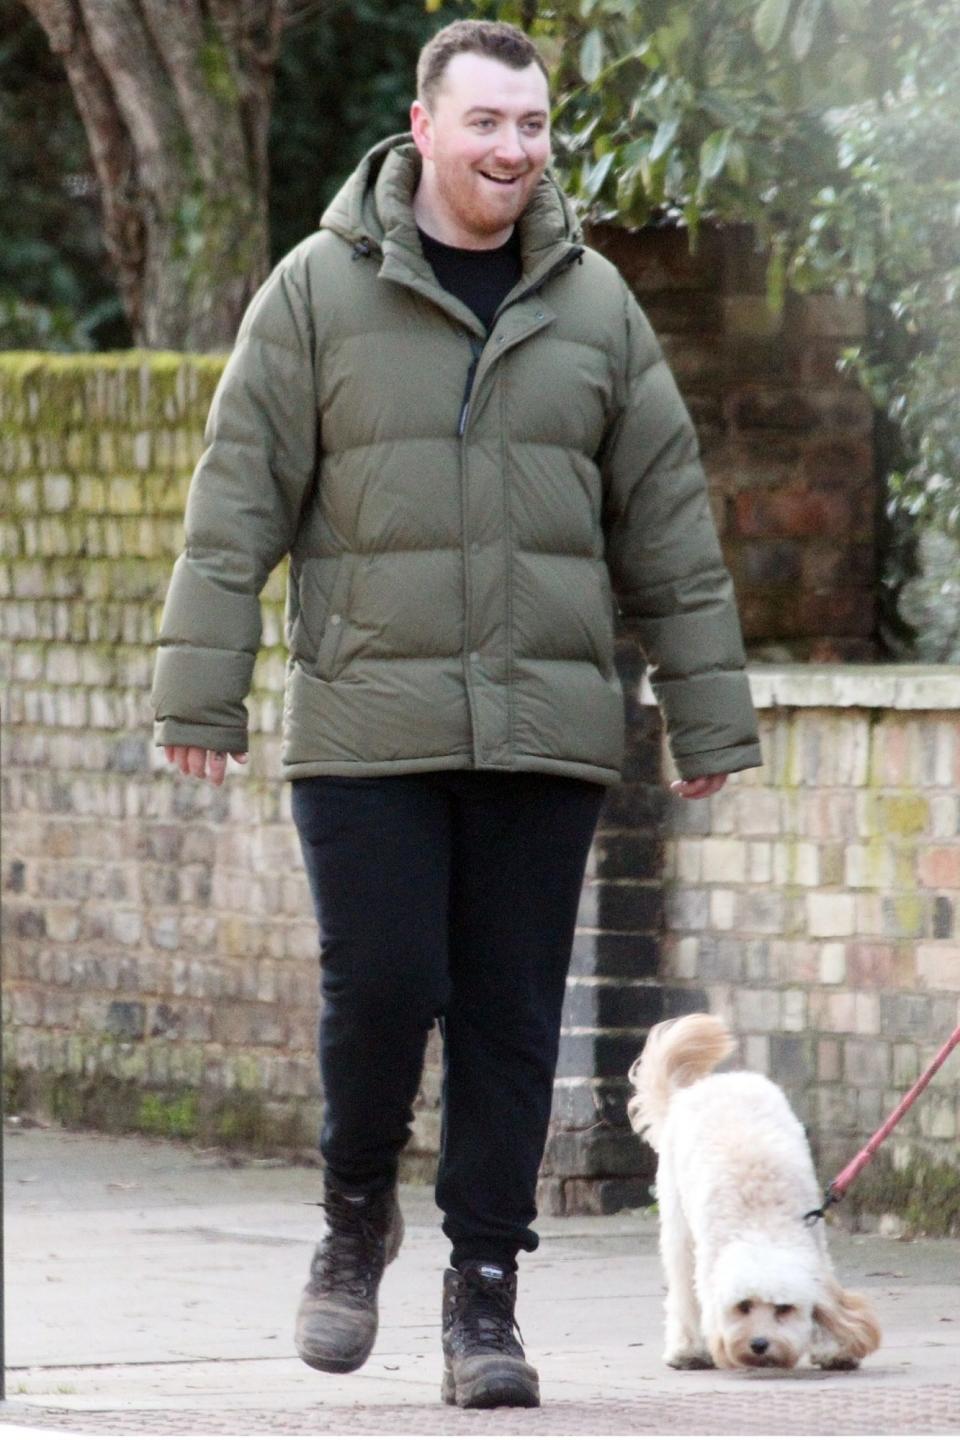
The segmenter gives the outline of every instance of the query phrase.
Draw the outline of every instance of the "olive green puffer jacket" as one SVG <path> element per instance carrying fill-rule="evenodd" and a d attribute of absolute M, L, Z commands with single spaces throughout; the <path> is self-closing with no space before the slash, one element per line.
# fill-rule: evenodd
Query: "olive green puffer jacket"
<path fill-rule="evenodd" d="M 176 564 L 165 608 L 153 691 L 157 742 L 240 752 L 248 747 L 245 704 L 260 636 L 259 594 L 274 566 L 290 552 L 287 635 L 290 654 L 283 721 L 283 775 L 374 775 L 443 769 L 534 770 L 613 783 L 623 761 L 623 700 L 613 658 L 614 600 L 636 620 L 678 768 L 685 777 L 744 768 L 761 763 L 731 587 L 717 544 L 691 424 L 648 324 L 613 266 L 582 245 L 569 206 L 547 174 L 521 220 L 523 279 L 501 306 L 488 339 L 473 312 L 439 286 L 420 249 L 411 204 L 420 162 L 408 137 L 395 137 L 371 152 L 323 216 L 320 229 L 279 263 L 249 306 L 211 408 L 204 452 L 189 489 L 185 551 Z"/>

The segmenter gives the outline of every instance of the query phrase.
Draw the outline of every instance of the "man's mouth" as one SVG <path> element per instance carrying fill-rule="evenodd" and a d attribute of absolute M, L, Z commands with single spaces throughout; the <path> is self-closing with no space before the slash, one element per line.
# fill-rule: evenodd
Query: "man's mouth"
<path fill-rule="evenodd" d="M 517 182 L 522 178 L 520 174 L 511 175 L 495 174 L 497 173 L 480 171 L 479 173 L 485 178 L 494 183 L 507 187 Z"/>

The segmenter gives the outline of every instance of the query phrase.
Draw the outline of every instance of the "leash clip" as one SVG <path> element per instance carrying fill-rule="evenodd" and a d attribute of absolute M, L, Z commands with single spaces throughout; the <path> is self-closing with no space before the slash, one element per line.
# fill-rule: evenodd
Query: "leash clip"
<path fill-rule="evenodd" d="M 833 1205 L 837 1205 L 843 1196 L 834 1189 L 833 1185 L 829 1185 L 825 1191 L 823 1203 L 820 1207 L 807 1212 L 803 1217 L 804 1224 L 811 1228 L 816 1224 L 817 1220 L 825 1220 L 828 1209 Z"/>

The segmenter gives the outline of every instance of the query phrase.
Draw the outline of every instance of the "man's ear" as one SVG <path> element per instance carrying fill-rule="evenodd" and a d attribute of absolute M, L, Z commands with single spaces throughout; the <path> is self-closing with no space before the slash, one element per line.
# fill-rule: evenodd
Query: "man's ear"
<path fill-rule="evenodd" d="M 420 100 L 415 100 L 411 106 L 410 119 L 414 141 L 421 155 L 428 159 L 432 158 L 433 140 L 433 125 L 430 113 Z"/>

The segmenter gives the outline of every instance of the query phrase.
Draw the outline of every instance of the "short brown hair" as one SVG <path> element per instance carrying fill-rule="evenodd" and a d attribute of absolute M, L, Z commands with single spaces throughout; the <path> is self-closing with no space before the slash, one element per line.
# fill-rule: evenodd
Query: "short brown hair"
<path fill-rule="evenodd" d="M 459 53 L 475 53 L 490 57 L 513 69 L 522 70 L 535 63 L 549 82 L 547 67 L 535 45 L 522 30 L 506 22 L 463 20 L 453 22 L 437 32 L 421 51 L 417 68 L 417 97 L 429 111 L 434 105 L 444 73 L 451 60 Z"/>

